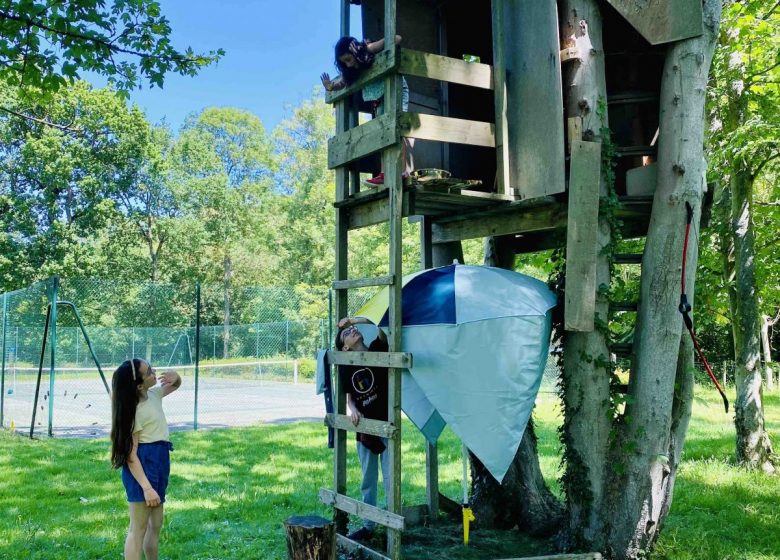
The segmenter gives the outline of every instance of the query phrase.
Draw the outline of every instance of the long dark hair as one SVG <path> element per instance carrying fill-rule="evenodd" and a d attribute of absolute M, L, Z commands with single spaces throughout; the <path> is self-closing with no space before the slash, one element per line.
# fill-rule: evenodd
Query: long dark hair
<path fill-rule="evenodd" d="M 141 360 L 133 358 L 122 363 L 115 371 L 112 378 L 112 416 L 111 441 L 112 445 L 111 454 L 111 463 L 114 468 L 119 468 L 126 464 L 133 446 L 132 438 L 136 412 L 139 400 L 138 388 L 143 382 L 143 377 L 140 371 Z"/>
<path fill-rule="evenodd" d="M 367 47 L 367 41 L 360 41 L 350 36 L 346 36 L 339 39 L 335 47 L 335 64 L 341 76 L 346 84 L 349 85 L 356 81 L 359 76 L 361 71 L 371 66 L 374 60 L 374 54 L 369 51 Z M 358 68 L 352 68 L 348 67 L 341 62 L 340 57 L 348 53 L 353 56 L 358 64 Z"/>

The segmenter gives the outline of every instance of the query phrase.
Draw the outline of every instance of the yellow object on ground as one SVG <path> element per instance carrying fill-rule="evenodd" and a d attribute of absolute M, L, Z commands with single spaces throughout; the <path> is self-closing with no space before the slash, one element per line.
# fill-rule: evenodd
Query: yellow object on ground
<path fill-rule="evenodd" d="M 466 505 L 464 505 L 462 511 L 463 517 L 464 545 L 469 545 L 469 530 L 470 522 L 475 521 L 475 517 L 471 509 Z"/>

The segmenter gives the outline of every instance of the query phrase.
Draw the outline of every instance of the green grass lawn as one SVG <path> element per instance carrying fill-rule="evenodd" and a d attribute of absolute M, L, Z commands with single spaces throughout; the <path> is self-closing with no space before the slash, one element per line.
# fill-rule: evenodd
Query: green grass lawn
<path fill-rule="evenodd" d="M 172 474 L 161 546 L 161 559 L 286 559 L 282 521 L 291 515 L 314 513 L 329 517 L 331 513 L 316 498 L 319 487 L 331 485 L 332 452 L 325 447 L 326 428 L 315 422 L 236 429 L 175 433 Z M 0 559 L 120 559 L 127 522 L 126 504 L 119 475 L 108 466 L 108 440 L 29 440 L 0 430 Z M 724 414 L 717 394 L 708 387 L 698 390 L 707 397 L 696 401 L 683 463 L 678 476 L 673 506 L 653 559 L 780 559 L 780 478 L 746 472 L 734 465 L 732 416 Z M 460 543 L 460 526 L 440 521 L 435 527 L 410 530 L 405 537 L 406 557 L 438 560 L 495 558 L 550 553 L 546 543 L 523 538 L 517 531 L 503 533 L 474 530 L 468 551 Z M 560 420 L 555 400 L 541 395 L 535 414 L 543 470 L 556 491 L 559 459 L 556 429 Z M 405 505 L 425 502 L 423 437 L 406 425 L 403 452 Z M 448 430 L 440 445 L 440 482 L 443 493 L 455 499 L 461 494 L 460 443 Z M 774 435 L 780 430 L 780 400 L 775 396 L 766 399 L 769 427 Z M 359 468 L 350 437 L 349 470 L 349 495 L 358 496 Z"/>

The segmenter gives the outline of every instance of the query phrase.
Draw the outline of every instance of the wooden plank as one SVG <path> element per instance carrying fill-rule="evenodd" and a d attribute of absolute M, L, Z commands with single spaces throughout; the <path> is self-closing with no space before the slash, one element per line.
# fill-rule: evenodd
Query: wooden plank
<path fill-rule="evenodd" d="M 516 193 L 525 199 L 565 192 L 565 151 L 563 99 L 559 32 L 556 1 L 506 0 L 504 30 L 507 45 L 506 62 L 507 111 L 509 154 L 509 180 Z"/>
<path fill-rule="evenodd" d="M 703 17 L 701 0 L 656 0 L 641 2 L 634 0 L 607 0 L 647 41 L 654 45 L 672 42 L 701 35 L 703 31 Z"/>
<path fill-rule="evenodd" d="M 387 438 L 392 437 L 397 429 L 392 423 L 366 418 L 362 418 L 357 426 L 352 423 L 350 416 L 330 413 L 325 416 L 324 421 L 326 425 L 335 429 L 358 433 L 362 433 Z"/>
<path fill-rule="evenodd" d="M 349 229 L 351 230 L 381 223 L 387 222 L 389 217 L 387 191 L 385 191 L 385 197 L 351 209 L 349 216 Z M 404 193 L 403 202 L 403 215 L 407 217 L 410 213 L 410 203 L 408 193 Z"/>
<path fill-rule="evenodd" d="M 354 499 L 344 495 L 338 494 L 327 488 L 321 488 L 319 494 L 320 501 L 324 504 L 328 505 L 348 513 L 377 523 L 386 527 L 399 530 L 403 530 L 405 526 L 405 519 L 401 516 Z"/>
<path fill-rule="evenodd" d="M 351 95 L 362 90 L 367 84 L 388 74 L 396 69 L 397 65 L 396 49 L 389 49 L 376 54 L 373 63 L 371 67 L 362 72 L 359 78 L 347 88 L 326 92 L 325 98 L 327 103 L 335 103 L 345 99 Z"/>
<path fill-rule="evenodd" d="M 576 47 L 569 47 L 560 51 L 560 56 L 561 64 L 572 61 L 580 60 L 580 56 L 579 51 Z"/>
<path fill-rule="evenodd" d="M 596 271 L 599 195 L 599 189 L 601 173 L 601 144 L 596 142 L 588 142 L 573 140 L 572 147 L 569 182 L 566 263 L 565 329 L 570 331 L 591 332 L 594 328 L 596 289 Z"/>
<path fill-rule="evenodd" d="M 582 140 L 582 118 L 578 116 L 576 117 L 571 117 L 567 118 L 567 150 L 570 155 L 571 152 L 571 144 L 573 140 Z"/>
<path fill-rule="evenodd" d="M 526 557 L 502 559 L 503 560 L 602 560 L 602 555 L 598 552 L 592 552 L 590 553 L 562 554 L 543 556 Z"/>
<path fill-rule="evenodd" d="M 417 113 L 404 113 L 399 116 L 398 131 L 401 136 L 420 139 L 488 147 L 495 147 L 494 130 L 496 126 L 492 123 Z"/>
<path fill-rule="evenodd" d="M 348 365 L 399 368 L 405 369 L 412 367 L 413 361 L 412 354 L 398 351 L 387 352 L 328 351 L 327 357 L 330 365 Z"/>
<path fill-rule="evenodd" d="M 398 143 L 399 139 L 398 132 L 393 116 L 388 114 L 379 117 L 357 127 L 341 133 L 330 139 L 328 143 L 328 166 L 332 169 L 349 163 L 394 144 Z"/>
<path fill-rule="evenodd" d="M 614 257 L 614 264 L 641 264 L 643 255 L 642 253 L 628 253 L 626 254 L 616 254 Z"/>
<path fill-rule="evenodd" d="M 460 59 L 409 49 L 400 49 L 398 72 L 405 75 L 415 76 L 484 89 L 493 89 L 493 78 L 491 66 L 487 64 L 467 62 Z"/>
<path fill-rule="evenodd" d="M 332 287 L 335 290 L 346 290 L 356 288 L 391 285 L 394 281 L 394 277 L 390 274 L 385 276 L 337 281 L 333 282 Z"/>
<path fill-rule="evenodd" d="M 470 218 L 449 222 L 434 222 L 432 227 L 434 243 L 443 243 L 494 235 L 502 235 L 520 232 L 537 231 L 547 231 L 566 226 L 566 212 L 565 207 L 557 202 L 540 208 L 526 211 L 510 211 L 512 204 L 505 206 L 509 210 L 494 216 L 476 215 Z"/>
<path fill-rule="evenodd" d="M 507 110 L 506 61 L 506 40 L 504 30 L 504 8 L 505 0 L 492 0 L 493 53 L 494 79 L 495 140 L 497 172 L 496 173 L 496 188 L 498 193 L 512 194 L 511 182 L 509 168 L 509 146 Z"/>
<path fill-rule="evenodd" d="M 364 557 L 370 560 L 392 560 L 384 555 L 375 551 L 368 547 L 355 541 L 349 539 L 343 535 L 337 533 L 336 538 L 337 547 L 342 549 L 349 553 L 359 555 L 358 557 Z"/>

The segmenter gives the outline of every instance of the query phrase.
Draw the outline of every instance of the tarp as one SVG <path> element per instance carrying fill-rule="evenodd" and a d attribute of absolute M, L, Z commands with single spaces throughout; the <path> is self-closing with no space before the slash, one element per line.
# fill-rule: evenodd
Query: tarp
<path fill-rule="evenodd" d="M 462 265 L 451 265 L 417 273 L 404 278 L 402 296 L 402 350 L 413 354 L 413 366 L 402 376 L 402 406 L 407 415 L 430 441 L 436 441 L 446 422 L 498 481 L 503 480 L 521 440 L 539 390 L 548 352 L 551 324 L 549 311 L 555 304 L 555 297 L 542 282 L 524 275 L 498 268 Z M 356 313 L 381 325 L 387 325 L 388 289 L 385 288 Z"/>

